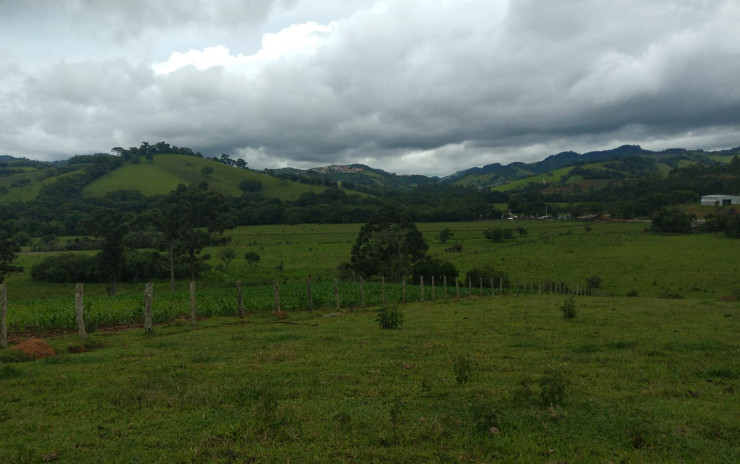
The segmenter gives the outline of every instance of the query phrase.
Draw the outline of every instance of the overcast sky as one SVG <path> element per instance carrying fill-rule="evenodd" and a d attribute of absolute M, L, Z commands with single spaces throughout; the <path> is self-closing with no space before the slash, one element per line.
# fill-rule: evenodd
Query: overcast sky
<path fill-rule="evenodd" d="M 740 1 L 734 0 L 363 0 L 0 0 L 0 153 L 49 160 L 160 141 L 192 148 L 209 156 L 244 158 L 252 168 L 309 167 L 360 162 L 391 172 L 442 175 L 489 163 L 531 162 L 565 150 L 584 152 L 635 143 L 654 151 L 673 147 L 713 149 L 740 146 Z"/>

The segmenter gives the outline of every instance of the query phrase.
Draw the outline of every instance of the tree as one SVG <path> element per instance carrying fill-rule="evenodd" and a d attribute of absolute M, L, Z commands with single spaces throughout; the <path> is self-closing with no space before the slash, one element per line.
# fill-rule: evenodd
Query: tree
<path fill-rule="evenodd" d="M 452 231 L 448 228 L 446 228 L 439 232 L 438 237 L 440 241 L 440 243 L 444 244 L 454 235 Z"/>
<path fill-rule="evenodd" d="M 196 255 L 200 253 L 203 247 L 210 243 L 212 233 L 222 234 L 225 228 L 223 216 L 228 210 L 228 205 L 220 193 L 209 190 L 207 183 L 203 182 L 197 186 L 186 187 L 182 183 L 159 202 L 156 223 L 165 236 L 170 248 L 171 264 L 175 245 L 182 247 L 183 251 L 188 254 L 191 281 L 195 281 L 195 269 Z"/>
<path fill-rule="evenodd" d="M 409 216 L 396 206 L 386 205 L 375 211 L 367 224 L 362 227 L 351 252 L 350 267 L 353 271 L 365 278 L 373 276 L 382 276 L 392 280 L 396 280 L 409 273 L 412 264 L 425 256 L 428 246 L 421 233 Z"/>
<path fill-rule="evenodd" d="M 103 240 L 103 244 L 100 256 L 99 269 L 101 274 L 110 276 L 111 281 L 110 290 L 110 295 L 115 295 L 117 282 L 119 278 L 125 262 L 124 255 L 125 248 L 123 239 L 129 229 L 130 215 L 122 213 L 118 210 L 110 208 L 106 208 L 98 210 L 87 220 L 83 226 L 87 232 Z"/>
<path fill-rule="evenodd" d="M 654 214 L 652 229 L 655 231 L 663 233 L 690 233 L 692 230 L 692 223 L 695 219 L 694 214 L 683 213 L 677 210 L 663 209 Z"/>
<path fill-rule="evenodd" d="M 231 248 L 226 248 L 219 253 L 219 258 L 223 261 L 225 265 L 225 269 L 228 270 L 229 265 L 232 260 L 236 258 L 236 252 Z"/>
<path fill-rule="evenodd" d="M 200 174 L 205 177 L 205 176 L 209 176 L 213 174 L 214 170 L 213 167 L 208 166 L 201 168 Z"/>
<path fill-rule="evenodd" d="M 121 147 L 113 147 L 110 151 L 114 153 L 118 156 L 122 156 L 121 155 L 124 151 L 125 150 Z"/>
<path fill-rule="evenodd" d="M 244 258 L 249 264 L 251 268 L 253 265 L 260 262 L 260 255 L 253 251 L 252 251 L 245 253 Z"/>
<path fill-rule="evenodd" d="M 12 272 L 17 272 L 23 269 L 12 264 L 16 257 L 16 252 L 20 251 L 20 248 L 13 239 L 10 238 L 4 231 L 0 231 L 0 283 L 2 283 L 6 275 Z"/>

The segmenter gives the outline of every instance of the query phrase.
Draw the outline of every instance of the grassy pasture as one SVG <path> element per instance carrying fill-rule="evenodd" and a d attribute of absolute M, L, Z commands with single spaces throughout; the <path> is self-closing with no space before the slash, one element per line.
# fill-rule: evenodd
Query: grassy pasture
<path fill-rule="evenodd" d="M 416 303 L 403 307 L 405 324 L 398 330 L 379 330 L 373 311 L 293 313 L 283 322 L 259 313 L 248 318 L 218 317 L 200 321 L 196 327 L 179 321 L 157 326 L 152 336 L 137 330 L 93 333 L 86 343 L 68 335 L 49 340 L 59 356 L 34 362 L 10 363 L 6 351 L 0 351 L 0 429 L 2 462 L 41 462 L 45 456 L 59 462 L 530 462 L 735 462 L 740 460 L 740 439 L 738 383 L 740 376 L 740 313 L 736 304 L 645 298 L 576 298 L 577 318 L 565 321 L 558 310 L 563 296 L 531 295 L 463 299 L 458 302 Z"/>
<path fill-rule="evenodd" d="M 205 180 L 212 189 L 227 195 L 238 196 L 243 193 L 238 186 L 241 181 L 247 179 L 257 180 L 263 183 L 262 193 L 266 196 L 279 198 L 284 201 L 297 199 L 305 192 L 320 192 L 324 190 L 324 186 L 313 186 L 282 180 L 263 174 L 228 166 L 209 159 L 178 155 L 156 155 L 152 162 L 142 161 L 140 165 L 128 163 L 94 181 L 85 189 L 85 193 L 91 195 L 102 195 L 120 189 L 140 191 L 143 195 L 164 195 L 175 189 L 178 184 L 197 184 Z M 200 171 L 207 166 L 213 169 L 213 174 L 203 176 Z"/>

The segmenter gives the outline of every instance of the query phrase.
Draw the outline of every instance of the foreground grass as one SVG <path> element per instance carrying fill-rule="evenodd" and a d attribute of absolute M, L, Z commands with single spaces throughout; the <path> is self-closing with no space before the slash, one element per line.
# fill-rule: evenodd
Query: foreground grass
<path fill-rule="evenodd" d="M 686 300 L 618 298 L 576 298 L 577 318 L 565 321 L 559 311 L 563 296 L 509 296 L 403 306 L 405 324 L 398 330 L 379 330 L 372 311 L 333 313 L 291 313 L 284 322 L 263 314 L 244 319 L 216 318 L 201 321 L 194 327 L 179 321 L 157 327 L 153 336 L 138 330 L 94 334 L 86 344 L 68 335 L 50 340 L 59 357 L 23 363 L 0 363 L 0 429 L 2 462 L 38 462 L 52 452 L 59 462 L 680 462 L 731 462 L 740 460 L 738 380 L 740 373 L 740 309 L 736 303 L 704 303 Z"/>

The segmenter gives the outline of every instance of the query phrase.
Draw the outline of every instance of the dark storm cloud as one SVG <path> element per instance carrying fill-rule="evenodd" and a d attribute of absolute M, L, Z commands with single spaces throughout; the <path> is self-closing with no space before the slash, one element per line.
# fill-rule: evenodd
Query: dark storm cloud
<path fill-rule="evenodd" d="M 332 163 L 362 162 L 396 172 L 446 174 L 475 165 L 537 159 L 558 151 L 604 149 L 623 143 L 637 143 L 656 149 L 678 146 L 713 148 L 738 145 L 740 118 L 740 32 L 740 7 L 733 2 L 649 1 L 601 2 L 499 1 L 423 2 L 412 0 L 325 3 L 320 12 L 311 13 L 308 2 L 206 2 L 180 1 L 167 13 L 173 2 L 61 2 L 66 12 L 79 14 L 87 36 L 99 36 L 104 43 L 83 59 L 66 59 L 64 49 L 49 64 L 30 66 L 19 58 L 24 47 L 0 49 L 0 69 L 14 70 L 1 76 L 0 121 L 10 125 L 0 131 L 0 152 L 51 157 L 162 140 L 192 147 L 209 155 L 223 153 L 245 157 L 252 167 L 307 167 Z M 264 29 L 261 44 L 254 41 L 255 33 L 242 30 L 245 24 Z M 154 42 L 140 51 L 144 39 Z M 50 11 L 41 7 L 40 18 Z"/>

